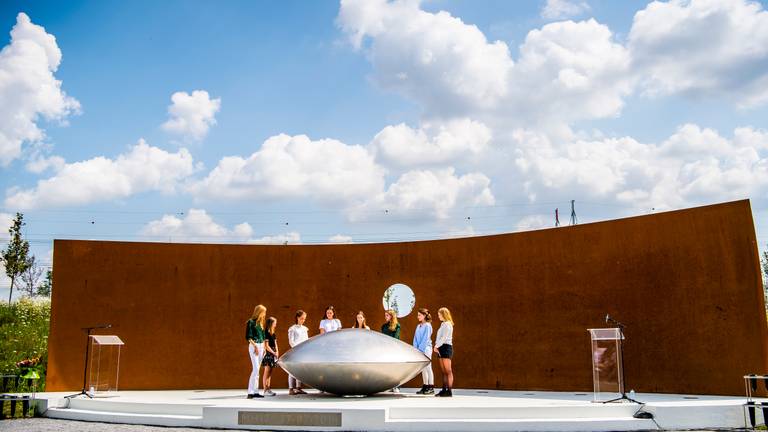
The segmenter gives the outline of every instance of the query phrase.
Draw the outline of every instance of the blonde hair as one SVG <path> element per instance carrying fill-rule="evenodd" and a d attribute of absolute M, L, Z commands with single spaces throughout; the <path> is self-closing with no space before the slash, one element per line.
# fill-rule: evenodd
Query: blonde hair
<path fill-rule="evenodd" d="M 453 325 L 455 325 L 452 317 L 451 313 L 448 308 L 444 307 L 442 307 L 438 310 L 438 314 L 445 322 L 449 322 Z"/>
<path fill-rule="evenodd" d="M 262 329 L 266 329 L 266 312 L 267 310 L 265 306 L 258 304 L 254 309 L 251 319 L 255 320 Z"/>
<path fill-rule="evenodd" d="M 397 316 L 396 312 L 392 309 L 388 309 L 387 311 L 386 309 L 386 313 L 390 315 L 391 318 L 389 322 L 389 330 L 393 332 L 396 328 L 398 324 Z"/>

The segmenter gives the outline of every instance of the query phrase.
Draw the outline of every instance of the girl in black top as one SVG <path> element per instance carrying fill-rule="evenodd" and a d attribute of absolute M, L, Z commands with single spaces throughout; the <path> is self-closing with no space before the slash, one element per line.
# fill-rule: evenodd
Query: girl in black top
<path fill-rule="evenodd" d="M 278 347 L 275 330 L 276 332 L 277 319 L 273 317 L 269 317 L 266 322 L 265 346 L 266 353 L 262 361 L 262 366 L 264 366 L 263 380 L 264 392 L 264 396 L 273 396 L 277 395 L 271 390 L 271 378 L 272 372 L 276 365 L 279 354 Z"/>

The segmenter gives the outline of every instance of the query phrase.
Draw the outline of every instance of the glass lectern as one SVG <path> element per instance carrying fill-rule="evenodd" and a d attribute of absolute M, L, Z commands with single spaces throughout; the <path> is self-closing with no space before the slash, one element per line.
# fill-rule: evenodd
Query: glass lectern
<path fill-rule="evenodd" d="M 111 335 L 90 335 L 90 353 L 87 391 L 91 397 L 103 396 L 109 396 L 112 392 L 116 392 L 118 389 L 119 365 L 121 349 L 124 344 L 122 340 L 117 336 Z"/>
<path fill-rule="evenodd" d="M 604 328 L 600 329 L 588 329 L 591 335 L 592 363 L 594 398 L 594 402 L 605 402 L 620 397 L 624 394 L 624 387 L 622 370 L 621 345 L 623 335 L 619 328 Z"/>

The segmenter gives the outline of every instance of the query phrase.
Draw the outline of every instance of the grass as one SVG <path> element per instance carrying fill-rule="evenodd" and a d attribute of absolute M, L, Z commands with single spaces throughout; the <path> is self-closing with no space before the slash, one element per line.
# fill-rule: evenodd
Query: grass
<path fill-rule="evenodd" d="M 24 298 L 11 304 L 5 303 L 0 303 L 0 375 L 22 375 L 25 371 L 16 365 L 23 360 L 40 359 L 30 368 L 37 371 L 41 378 L 37 382 L 37 392 L 44 391 L 45 387 L 45 376 L 48 355 L 47 348 L 50 320 L 50 299 L 35 300 Z M 21 380 L 18 386 L 12 384 L 2 392 L 31 392 L 26 380 Z M 10 416 L 10 404 L 6 402 L 4 406 L 4 416 Z"/>

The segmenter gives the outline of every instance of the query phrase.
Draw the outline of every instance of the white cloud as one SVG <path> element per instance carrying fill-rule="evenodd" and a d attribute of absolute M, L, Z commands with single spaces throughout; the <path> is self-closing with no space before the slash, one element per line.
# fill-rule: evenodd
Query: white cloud
<path fill-rule="evenodd" d="M 69 115 L 79 112 L 80 106 L 78 101 L 68 96 L 61 88 L 61 81 L 56 79 L 54 75 L 61 62 L 62 54 L 53 35 L 47 33 L 43 27 L 33 24 L 27 14 L 19 13 L 16 24 L 11 31 L 11 42 L 0 51 L 0 116 L 0 166 L 6 166 L 21 155 L 23 143 L 44 140 L 45 134 L 37 123 L 42 119 L 64 123 Z"/>
<path fill-rule="evenodd" d="M 462 158 L 480 153 L 487 147 L 491 139 L 491 130 L 482 123 L 466 119 L 460 119 L 438 124 L 425 124 L 419 129 L 414 129 L 402 123 L 394 126 L 387 126 L 375 136 L 371 143 L 371 150 L 376 153 L 376 158 L 383 163 L 400 167 L 439 164 L 454 162 Z"/>
<path fill-rule="evenodd" d="M 196 209 L 192 208 L 181 217 L 167 214 L 156 220 L 147 223 L 140 231 L 140 235 L 148 237 L 153 241 L 194 242 L 214 243 L 219 242 L 232 242 L 256 244 L 301 244 L 301 238 L 299 232 L 292 232 L 255 238 L 253 228 L 246 222 L 235 225 L 229 228 L 216 222 L 204 209 Z"/>
<path fill-rule="evenodd" d="M 160 219 L 149 222 L 140 230 L 140 234 L 157 241 L 180 241 L 203 242 L 214 242 L 218 240 L 224 240 L 244 242 L 250 240 L 254 229 L 246 222 L 239 224 L 230 229 L 216 223 L 213 219 L 205 210 L 192 208 L 182 218 L 172 215 L 164 215 Z"/>
<path fill-rule="evenodd" d="M 384 191 L 364 202 L 349 209 L 348 215 L 351 220 L 363 220 L 385 211 L 390 215 L 429 219 L 444 219 L 448 217 L 451 210 L 458 207 L 485 205 L 491 205 L 496 201 L 490 189 L 490 179 L 481 173 L 471 173 L 456 177 L 453 167 L 439 170 L 413 170 L 404 174 Z"/>
<path fill-rule="evenodd" d="M 353 238 L 350 236 L 341 234 L 337 234 L 329 238 L 328 241 L 331 243 L 347 244 L 353 242 Z"/>
<path fill-rule="evenodd" d="M 590 10 L 590 7 L 588 3 L 584 1 L 562 0 L 547 0 L 541 11 L 541 16 L 546 19 L 563 19 L 578 16 Z"/>
<path fill-rule="evenodd" d="M 675 190 L 686 203 L 701 203 L 716 199 L 726 199 L 752 197 L 763 202 L 768 198 L 768 132 L 747 128 L 738 128 L 734 130 L 733 138 L 729 139 L 721 136 L 713 129 L 703 129 L 696 125 L 687 124 L 679 128 L 677 132 L 658 147 L 661 160 L 674 161 L 678 168 L 675 180 L 676 186 Z"/>
<path fill-rule="evenodd" d="M 195 90 L 190 94 L 183 92 L 176 92 L 171 96 L 172 104 L 168 107 L 168 111 L 170 118 L 161 126 L 164 130 L 170 133 L 182 136 L 187 140 L 198 141 L 202 140 L 207 134 L 210 127 L 216 124 L 215 115 L 220 110 L 221 104 L 221 98 L 211 99 L 207 91 L 201 90 Z"/>
<path fill-rule="evenodd" d="M 518 117 L 517 123 L 534 121 L 571 123 L 577 120 L 617 116 L 623 107 L 623 98 L 631 92 L 633 82 L 629 72 L 630 56 L 626 49 L 615 41 L 610 28 L 592 19 L 579 22 L 568 21 L 551 23 L 529 33 L 520 48 L 520 58 L 512 75 L 514 91 L 504 105 L 514 107 L 513 113 Z"/>
<path fill-rule="evenodd" d="M 534 133 L 518 132 L 519 148 L 515 162 L 521 176 L 526 179 L 524 185 L 526 194 L 533 202 L 544 196 L 549 200 L 576 197 L 623 204 L 640 209 L 668 209 L 749 197 L 759 202 L 768 203 L 768 132 L 749 128 L 735 128 L 732 138 L 723 137 L 718 132 L 691 124 L 682 125 L 669 139 L 657 144 L 643 144 L 629 137 L 594 140 L 576 140 L 555 145 L 546 138 Z"/>
<path fill-rule="evenodd" d="M 489 43 L 483 33 L 474 25 L 468 25 L 446 12 L 430 13 L 421 10 L 417 1 L 355 0 L 342 0 L 337 23 L 349 36 L 355 47 L 362 47 L 367 37 L 371 41 L 368 54 L 375 68 L 376 79 L 382 86 L 396 90 L 425 104 L 431 111 L 456 110 L 465 105 L 478 108 L 495 106 L 508 91 L 508 74 L 513 66 L 507 45 L 500 41 Z"/>
<path fill-rule="evenodd" d="M 9 189 L 4 204 L 7 208 L 23 209 L 80 205 L 101 201 L 123 198 L 146 191 L 158 191 L 169 194 L 176 190 L 179 183 L 195 171 L 192 156 L 185 148 L 173 153 L 149 145 L 142 139 L 127 152 L 113 159 L 100 156 L 88 160 L 66 164 L 52 177 L 38 181 L 36 188 L 21 190 L 15 188 Z"/>
<path fill-rule="evenodd" d="M 524 231 L 535 230 L 539 229 L 550 228 L 554 226 L 554 216 L 549 220 L 542 215 L 530 215 L 522 218 L 517 222 L 516 227 L 517 231 Z M 561 225 L 563 224 L 562 217 L 561 218 Z"/>
<path fill-rule="evenodd" d="M 9 229 L 12 226 L 15 215 L 8 213 L 4 213 L 0 212 L 0 241 L 6 241 L 10 239 Z M 2 264 L 0 262 L 0 267 Z"/>
<path fill-rule="evenodd" d="M 735 100 L 741 107 L 753 107 L 768 101 L 768 14 L 758 2 L 743 0 L 702 0 L 654 2 L 636 14 L 626 45 L 619 41 L 607 26 L 594 20 L 553 22 L 530 31 L 519 48 L 519 57 L 514 60 L 504 42 L 490 42 L 476 26 L 468 24 L 444 11 L 433 13 L 422 10 L 418 1 L 368 1 L 346 0 L 341 2 L 337 23 L 355 45 L 366 53 L 373 66 L 375 81 L 384 87 L 398 92 L 422 105 L 425 118 L 469 118 L 489 125 L 496 136 L 509 129 L 523 127 L 562 133 L 577 121 L 618 116 L 623 108 L 625 98 L 640 88 L 647 94 L 709 95 Z M 550 11 L 565 11 L 569 6 L 586 9 L 585 2 L 549 2 Z M 410 132 L 402 128 L 383 132 Z M 412 135 L 409 140 L 425 139 Z"/>
<path fill-rule="evenodd" d="M 445 12 L 430 13 L 420 9 L 417 1 L 368 1 L 346 0 L 342 3 L 337 22 L 359 48 L 366 39 L 371 41 L 366 51 L 374 68 L 376 81 L 381 85 L 399 92 L 421 104 L 427 117 L 447 117 L 468 116 L 488 123 L 517 126 L 528 125 L 532 122 L 568 124 L 576 120 L 608 117 L 618 115 L 623 105 L 622 98 L 631 92 L 632 82 L 629 71 L 630 58 L 626 49 L 615 41 L 609 28 L 591 19 L 583 22 L 555 22 L 530 32 L 520 47 L 520 57 L 516 65 L 506 45 L 500 41 L 491 43 L 476 26 L 467 24 Z"/>
<path fill-rule="evenodd" d="M 224 157 L 206 177 L 192 186 L 190 190 L 197 198 L 238 200 L 245 199 L 268 199 L 311 198 L 320 202 L 343 203 L 363 199 L 382 190 L 384 182 L 384 172 L 364 147 L 347 144 L 331 139 L 312 140 L 304 135 L 290 136 L 282 134 L 267 139 L 260 149 L 247 158 L 236 156 Z"/>
<path fill-rule="evenodd" d="M 250 240 L 249 243 L 258 244 L 301 244 L 301 238 L 299 232 L 290 232 L 271 236 L 266 236 L 259 238 Z"/>
<path fill-rule="evenodd" d="M 31 172 L 36 174 L 40 174 L 50 169 L 55 172 L 60 171 L 66 164 L 65 159 L 59 156 L 53 155 L 55 156 L 46 157 L 39 154 L 36 154 L 27 162 L 26 169 Z"/>
<path fill-rule="evenodd" d="M 472 237 L 477 235 L 477 233 L 472 225 L 465 226 L 467 227 L 453 229 L 447 232 L 445 236 L 453 238 L 458 237 Z"/>
<path fill-rule="evenodd" d="M 492 203 L 494 199 L 490 189 L 490 180 L 480 172 L 456 176 L 453 168 L 430 170 L 411 170 L 402 175 L 385 189 L 384 168 L 376 163 L 372 154 L 365 147 L 345 144 L 337 140 L 327 139 L 314 141 L 303 135 L 291 136 L 282 134 L 267 139 L 260 149 L 247 158 L 233 156 L 222 158 L 217 165 L 206 177 L 190 186 L 189 191 L 198 199 L 227 200 L 312 199 L 321 203 L 341 205 L 350 220 L 364 219 L 380 210 L 389 209 L 392 213 L 407 212 L 410 217 L 429 219 L 446 217 L 447 212 L 458 205 L 471 205 Z M 389 151 L 386 158 L 393 159 L 404 164 L 434 162 L 445 156 L 455 156 L 481 150 L 489 140 L 487 128 L 479 123 L 463 120 L 434 128 L 437 134 L 429 140 L 426 134 L 403 125 L 385 129 L 371 144 L 372 149 Z M 403 147 L 389 147 L 395 136 L 381 137 L 391 133 L 415 136 L 415 150 Z M 445 148 L 448 155 L 440 155 L 436 147 Z"/>
<path fill-rule="evenodd" d="M 683 1 L 678 0 L 667 2 L 652 2 L 644 9 L 636 13 L 629 37 L 629 46 L 633 54 L 635 67 L 645 70 L 644 88 L 650 94 L 663 94 L 681 93 L 695 95 L 716 95 L 734 99 L 744 107 L 757 106 L 768 100 L 768 15 L 759 2 L 744 0 L 697 0 Z"/>

